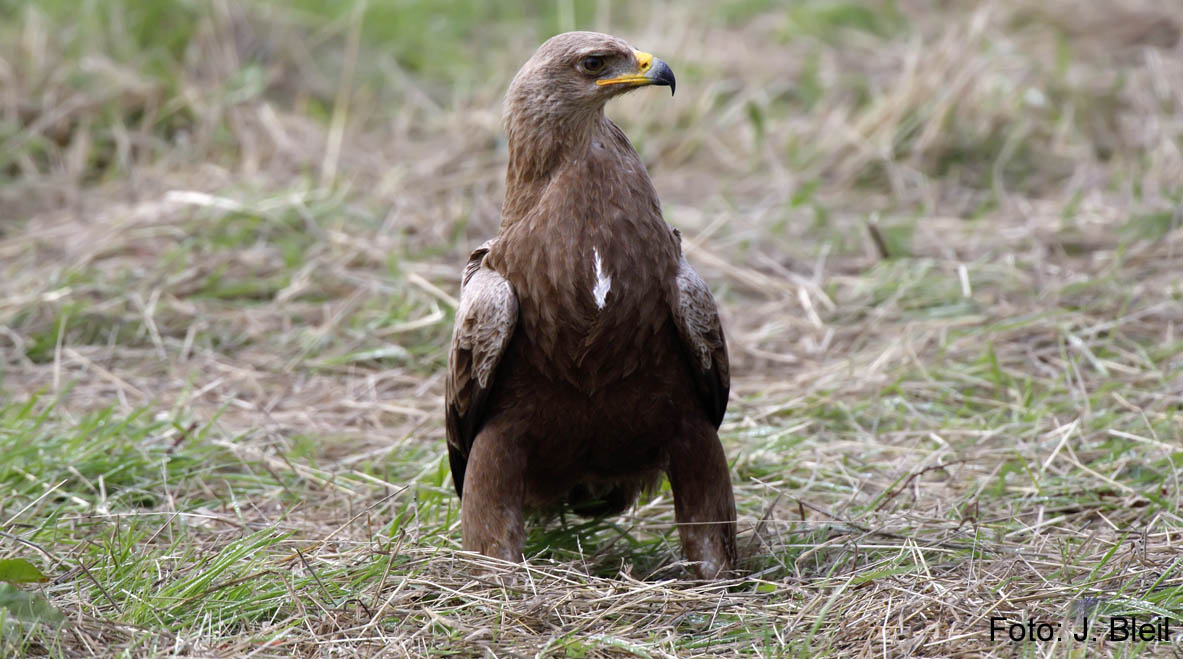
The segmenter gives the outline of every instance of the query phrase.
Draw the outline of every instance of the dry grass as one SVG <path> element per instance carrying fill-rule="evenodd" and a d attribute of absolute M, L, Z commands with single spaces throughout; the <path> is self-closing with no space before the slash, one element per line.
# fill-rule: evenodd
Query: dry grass
<path fill-rule="evenodd" d="M 376 33 L 393 4 L 375 0 L 336 15 L 213 1 L 164 9 L 139 36 L 134 3 L 87 4 L 75 14 L 19 2 L 0 3 L 0 389 L 10 403 L 0 413 L 0 557 L 36 558 L 53 580 L 39 589 L 70 621 L 60 628 L 0 618 L 0 647 L 19 654 L 169 656 L 470 655 L 1085 655 L 1168 654 L 1181 642 L 1070 641 L 1083 616 L 1183 617 L 1179 464 L 1183 459 L 1183 22 L 1159 2 L 795 3 L 756 2 L 644 7 L 605 2 L 587 16 L 560 2 L 549 16 L 497 16 L 476 39 L 458 1 L 446 33 L 418 5 L 392 33 Z M 668 488 L 617 520 L 549 520 L 530 536 L 528 565 L 473 568 L 483 560 L 462 554 L 442 435 L 441 375 L 463 255 L 497 228 L 505 153 L 497 103 L 509 78 L 543 35 L 569 26 L 614 31 L 670 61 L 680 76 L 676 99 L 636 93 L 609 111 L 633 138 L 724 312 L 736 377 L 723 438 L 734 465 L 745 575 L 726 583 L 694 584 L 679 557 Z M 989 636 L 991 616 L 1066 624 L 1062 641 L 1016 644 Z M 400 31 L 427 31 L 446 58 L 399 51 Z"/>

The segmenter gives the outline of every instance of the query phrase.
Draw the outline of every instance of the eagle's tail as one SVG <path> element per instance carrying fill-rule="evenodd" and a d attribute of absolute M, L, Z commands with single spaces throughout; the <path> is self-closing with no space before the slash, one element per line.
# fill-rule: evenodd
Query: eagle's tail
<path fill-rule="evenodd" d="M 663 473 L 659 468 L 632 474 L 621 478 L 604 481 L 583 482 L 576 485 L 571 489 L 567 497 L 567 503 L 573 512 L 582 517 L 593 518 L 620 514 L 630 507 L 642 492 L 654 492 L 661 481 Z"/>
<path fill-rule="evenodd" d="M 568 495 L 567 502 L 573 512 L 579 516 L 589 518 L 616 515 L 627 509 L 636 498 L 639 491 L 639 484 L 626 484 L 616 483 L 608 485 L 597 485 L 582 483 L 575 486 Z"/>

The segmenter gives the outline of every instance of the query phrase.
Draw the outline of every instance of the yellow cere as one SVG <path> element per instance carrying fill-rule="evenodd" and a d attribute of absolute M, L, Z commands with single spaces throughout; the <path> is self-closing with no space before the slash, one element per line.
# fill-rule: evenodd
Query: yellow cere
<path fill-rule="evenodd" d="M 654 57 L 650 53 L 634 50 L 634 55 L 638 63 L 638 69 L 641 73 L 645 73 L 651 68 Z"/>
<path fill-rule="evenodd" d="M 642 85 L 652 84 L 652 80 L 645 75 L 652 67 L 654 58 L 652 54 L 641 51 L 633 51 L 638 64 L 638 73 L 620 76 L 615 78 L 598 80 L 595 83 L 600 86 L 621 84 Z"/>

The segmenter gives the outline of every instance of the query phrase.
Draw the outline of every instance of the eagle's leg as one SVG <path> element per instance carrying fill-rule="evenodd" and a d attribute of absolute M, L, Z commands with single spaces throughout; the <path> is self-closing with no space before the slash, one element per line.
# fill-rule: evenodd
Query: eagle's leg
<path fill-rule="evenodd" d="M 525 538 L 523 512 L 525 469 L 524 455 L 512 436 L 489 424 L 478 433 L 471 449 L 466 469 L 461 507 L 462 543 L 463 549 L 512 562 L 520 561 Z"/>
<path fill-rule="evenodd" d="M 688 560 L 695 563 L 699 577 L 705 579 L 724 577 L 734 568 L 736 560 L 736 516 L 734 498 L 725 454 L 714 428 L 704 420 L 687 423 L 679 437 L 670 445 L 668 473 L 674 498 L 675 512 L 684 554 Z"/>

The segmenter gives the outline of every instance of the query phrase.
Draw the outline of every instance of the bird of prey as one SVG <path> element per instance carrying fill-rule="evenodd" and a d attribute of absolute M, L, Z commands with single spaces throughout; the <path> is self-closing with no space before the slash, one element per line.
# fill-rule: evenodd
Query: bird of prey
<path fill-rule="evenodd" d="M 610 35 L 574 31 L 548 39 L 515 75 L 504 102 L 509 154 L 502 220 L 497 236 L 472 252 L 463 273 L 446 380 L 446 430 L 452 477 L 461 502 L 463 549 L 519 562 L 525 538 L 523 510 L 553 511 L 566 504 L 579 515 L 619 514 L 666 472 L 670 480 L 683 551 L 702 579 L 723 576 L 735 567 L 735 508 L 727 461 L 717 434 L 729 396 L 729 361 L 715 302 L 707 286 L 683 256 L 680 233 L 664 221 L 657 194 L 642 162 L 622 130 L 604 116 L 605 103 L 642 85 L 675 86 L 675 77 L 666 63 Z"/>

